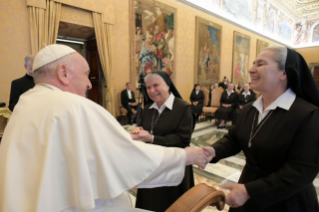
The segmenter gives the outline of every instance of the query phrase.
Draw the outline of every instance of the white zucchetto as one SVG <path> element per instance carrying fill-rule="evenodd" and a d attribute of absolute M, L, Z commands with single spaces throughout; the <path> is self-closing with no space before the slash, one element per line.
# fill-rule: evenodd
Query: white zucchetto
<path fill-rule="evenodd" d="M 53 45 L 49 45 L 39 51 L 36 56 L 33 63 L 33 67 L 32 72 L 37 69 L 52 62 L 61 58 L 69 54 L 77 52 L 75 50 L 67 46 L 58 44 L 51 44 Z"/>

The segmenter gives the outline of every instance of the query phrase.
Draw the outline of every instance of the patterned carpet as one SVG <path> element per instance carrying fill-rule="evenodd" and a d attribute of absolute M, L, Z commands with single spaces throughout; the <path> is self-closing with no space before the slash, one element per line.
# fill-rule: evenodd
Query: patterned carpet
<path fill-rule="evenodd" d="M 195 184 L 201 183 L 205 183 L 210 186 L 214 187 L 219 190 L 221 190 L 218 186 L 220 184 L 234 183 L 238 182 L 241 172 L 245 164 L 245 157 L 242 152 L 234 156 L 226 158 L 220 161 L 216 164 L 208 164 L 204 172 L 199 171 L 198 167 L 193 167 L 194 172 Z M 192 134 L 191 146 L 199 146 L 199 147 L 211 145 L 228 132 L 224 129 L 221 130 L 217 129 L 211 122 L 203 122 L 201 123 L 197 123 L 193 135 Z M 203 210 L 203 212 L 217 212 L 217 209 L 210 206 Z M 318 175 L 314 182 L 318 195 L 319 193 L 319 175 Z M 134 204 L 135 202 L 136 190 L 134 189 L 129 192 L 132 194 L 132 200 Z M 128 132 L 135 127 L 133 126 L 123 126 Z M 223 211 L 228 211 L 229 207 L 226 205 Z M 223 190 L 226 194 L 228 191 Z M 318 196 L 319 201 L 319 195 Z"/>

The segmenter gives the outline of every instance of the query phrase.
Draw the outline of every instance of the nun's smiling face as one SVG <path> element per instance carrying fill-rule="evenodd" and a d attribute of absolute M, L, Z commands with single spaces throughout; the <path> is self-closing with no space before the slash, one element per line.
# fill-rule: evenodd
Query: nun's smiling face
<path fill-rule="evenodd" d="M 286 83 L 283 81 L 286 79 L 284 70 L 280 70 L 278 67 L 278 63 L 273 59 L 274 52 L 270 50 L 264 50 L 259 54 L 254 62 L 253 66 L 249 69 L 249 72 L 251 80 L 251 84 L 250 88 L 259 92 L 264 93 L 272 92 L 278 88 L 282 83 Z"/>
<path fill-rule="evenodd" d="M 168 98 L 170 94 L 169 93 L 169 87 L 165 82 L 163 79 L 163 78 L 158 75 L 154 75 L 150 77 L 149 77 L 145 83 L 146 83 L 147 92 L 150 98 L 160 107 L 163 105 Z"/>

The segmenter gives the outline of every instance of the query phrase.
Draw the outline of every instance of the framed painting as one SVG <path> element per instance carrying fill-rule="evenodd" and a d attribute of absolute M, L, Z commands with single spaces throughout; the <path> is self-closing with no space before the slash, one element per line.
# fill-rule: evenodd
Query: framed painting
<path fill-rule="evenodd" d="M 249 67 L 249 63 L 250 43 L 250 37 L 241 33 L 234 31 L 233 50 L 232 71 L 232 81 L 236 87 L 238 84 L 238 82 L 244 82 L 244 83 L 249 81 L 249 77 L 248 73 Z"/>
<path fill-rule="evenodd" d="M 131 68 L 130 72 L 131 76 L 131 82 L 133 87 L 137 87 L 140 78 L 150 72 L 156 70 L 162 70 L 169 74 L 169 75 L 174 82 L 175 70 L 174 56 L 175 54 L 175 41 L 174 30 L 176 27 L 176 9 L 154 0 L 130 0 L 130 50 Z"/>
<path fill-rule="evenodd" d="M 261 40 L 257 39 L 256 50 L 256 58 L 262 50 L 269 46 L 269 43 L 265 42 Z"/>
<path fill-rule="evenodd" d="M 222 27 L 219 25 L 210 21 L 203 19 L 199 17 L 196 17 L 195 43 L 195 72 L 194 81 L 202 86 L 206 87 L 209 89 L 214 82 L 219 82 L 220 71 L 221 51 L 221 43 Z"/>

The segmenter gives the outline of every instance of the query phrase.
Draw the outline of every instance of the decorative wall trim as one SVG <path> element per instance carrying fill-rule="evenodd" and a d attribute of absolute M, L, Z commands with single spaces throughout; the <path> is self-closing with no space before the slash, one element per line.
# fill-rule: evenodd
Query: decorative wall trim
<path fill-rule="evenodd" d="M 27 0 L 27 6 L 31 6 L 36 7 L 43 9 L 46 9 L 46 0 Z"/>

